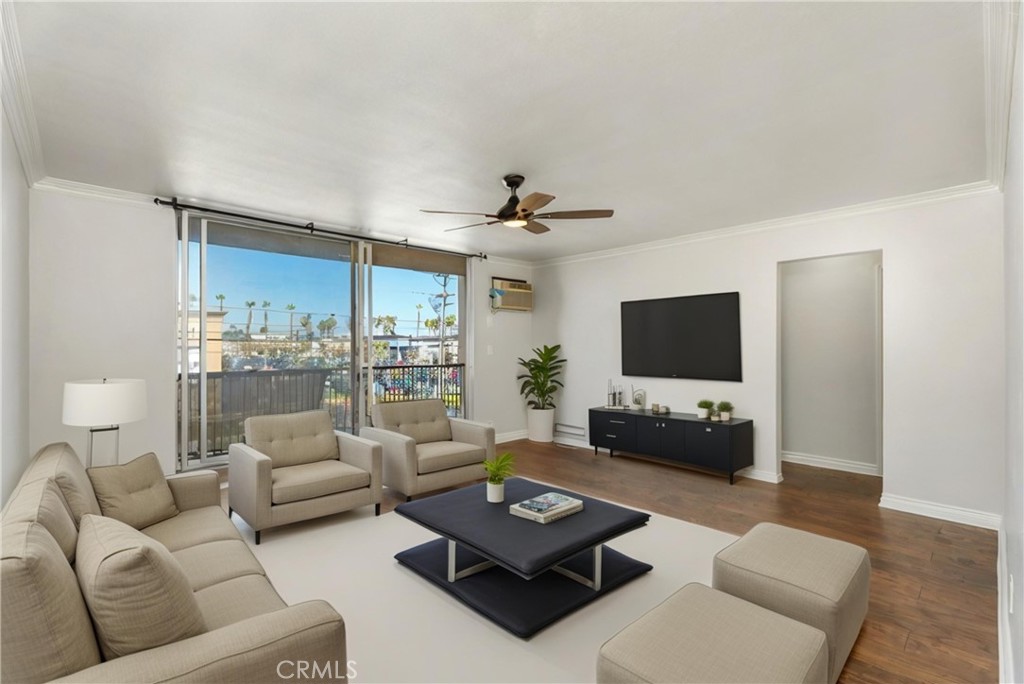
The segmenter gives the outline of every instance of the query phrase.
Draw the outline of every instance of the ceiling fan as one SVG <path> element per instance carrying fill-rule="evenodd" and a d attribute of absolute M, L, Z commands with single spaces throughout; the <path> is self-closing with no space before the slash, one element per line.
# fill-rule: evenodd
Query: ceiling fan
<path fill-rule="evenodd" d="M 508 174 L 503 179 L 503 185 L 511 191 L 508 201 L 494 214 L 475 212 L 465 212 L 421 209 L 422 213 L 433 213 L 482 216 L 493 220 L 451 228 L 444 232 L 449 232 L 473 227 L 500 223 L 509 227 L 520 227 L 536 235 L 547 232 L 551 229 L 536 219 L 586 219 L 611 217 L 614 212 L 609 209 L 562 211 L 535 213 L 556 198 L 552 195 L 535 192 L 520 200 L 516 192 L 524 180 L 524 176 L 517 174 Z"/>

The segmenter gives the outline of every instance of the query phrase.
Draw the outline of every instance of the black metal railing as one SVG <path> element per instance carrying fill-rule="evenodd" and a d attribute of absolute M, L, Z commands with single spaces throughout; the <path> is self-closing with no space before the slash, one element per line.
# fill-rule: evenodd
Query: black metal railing
<path fill-rule="evenodd" d="M 213 372 L 207 373 L 206 402 L 206 454 L 212 456 L 227 454 L 229 444 L 243 441 L 245 417 L 278 414 L 317 409 L 329 410 L 336 430 L 351 429 L 352 401 L 351 375 L 348 368 L 326 368 L 322 369 L 301 369 Z M 430 365 L 382 366 L 374 367 L 372 389 L 376 403 L 440 397 L 453 417 L 464 416 L 464 364 Z M 187 383 L 189 395 L 189 432 L 188 459 L 198 458 L 200 429 L 200 374 L 188 374 Z M 179 382 L 178 414 L 181 421 L 181 395 Z"/>
<path fill-rule="evenodd" d="M 450 416 L 459 417 L 464 415 L 464 394 L 465 364 L 434 364 L 423 365 L 374 366 L 373 371 L 373 391 L 376 402 L 382 403 L 433 398 L 443 399 Z"/>

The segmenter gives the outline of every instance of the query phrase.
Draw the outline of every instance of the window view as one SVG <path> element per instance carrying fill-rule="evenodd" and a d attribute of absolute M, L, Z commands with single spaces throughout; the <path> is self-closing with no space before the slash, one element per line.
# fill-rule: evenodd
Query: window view
<path fill-rule="evenodd" d="M 393 264 L 372 266 L 372 308 L 361 331 L 368 336 L 358 346 L 358 372 L 353 376 L 353 281 L 362 269 L 352 267 L 352 243 L 217 223 L 191 219 L 187 254 L 182 255 L 183 280 L 189 285 L 187 309 L 185 393 L 179 392 L 179 436 L 182 468 L 225 460 L 229 444 L 242 441 L 245 417 L 319 409 L 329 410 L 336 429 L 354 431 L 358 414 L 368 403 L 442 397 L 451 415 L 462 415 L 464 390 L 459 325 L 461 274 L 417 270 L 446 264 L 436 259 L 409 264 L 409 250 L 399 250 L 389 262 L 387 250 L 381 250 L 382 261 Z M 372 369 L 367 368 L 367 339 L 372 340 Z"/>

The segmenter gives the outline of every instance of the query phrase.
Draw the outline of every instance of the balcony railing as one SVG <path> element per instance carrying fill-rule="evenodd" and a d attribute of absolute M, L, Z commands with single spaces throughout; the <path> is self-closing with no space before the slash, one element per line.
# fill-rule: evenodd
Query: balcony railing
<path fill-rule="evenodd" d="M 243 441 L 245 417 L 277 414 L 325 408 L 330 412 L 335 429 L 351 430 L 352 394 L 350 371 L 345 368 L 220 372 L 207 372 L 206 421 L 206 455 L 213 456 L 227 454 L 229 444 Z M 464 364 L 374 367 L 372 386 L 376 403 L 429 398 L 443 398 L 450 416 L 464 416 Z M 200 428 L 200 374 L 189 374 L 187 381 L 189 396 L 189 432 L 188 459 L 198 459 Z M 180 387 L 179 383 L 179 421 L 181 417 Z"/>

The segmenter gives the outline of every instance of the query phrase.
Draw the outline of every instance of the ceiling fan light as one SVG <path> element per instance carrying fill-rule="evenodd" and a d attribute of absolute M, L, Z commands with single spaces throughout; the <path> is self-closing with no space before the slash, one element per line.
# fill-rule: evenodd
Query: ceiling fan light
<path fill-rule="evenodd" d="M 502 221 L 503 225 L 508 227 L 517 228 L 526 226 L 528 222 L 527 220 L 519 219 L 511 219 L 509 220 Z"/>

